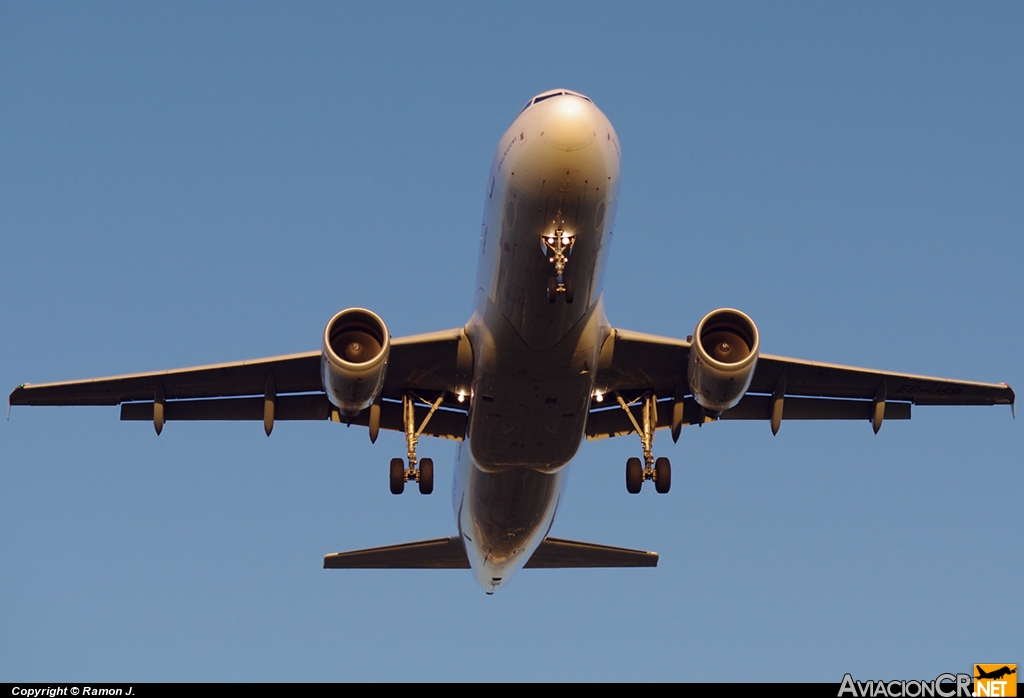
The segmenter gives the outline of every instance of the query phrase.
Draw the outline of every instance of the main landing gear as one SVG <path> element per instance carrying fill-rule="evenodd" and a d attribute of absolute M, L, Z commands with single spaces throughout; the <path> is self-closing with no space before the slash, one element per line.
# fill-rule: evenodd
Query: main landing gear
<path fill-rule="evenodd" d="M 550 303 L 555 303 L 559 294 L 564 294 L 566 302 L 572 304 L 574 296 L 573 280 L 564 274 L 566 264 L 576 239 L 575 235 L 564 231 L 560 225 L 554 232 L 542 235 L 542 250 L 546 255 L 550 252 L 548 261 L 554 264 L 556 275 L 549 277 L 547 287 L 547 296 Z"/>
<path fill-rule="evenodd" d="M 433 463 L 431 458 L 424 458 L 418 462 L 419 468 L 405 468 L 405 461 L 401 458 L 392 458 L 390 464 L 390 487 L 392 494 L 403 494 L 406 480 L 416 480 L 421 494 L 430 495 L 433 490 Z"/>
<path fill-rule="evenodd" d="M 662 457 L 655 459 L 652 452 L 654 433 L 658 422 L 656 397 L 652 392 L 648 392 L 628 405 L 617 392 L 616 399 L 629 418 L 641 440 L 643 451 L 643 461 L 635 457 L 627 459 L 626 468 L 626 489 L 631 494 L 637 494 L 641 491 L 644 481 L 653 479 L 656 491 L 660 494 L 668 493 L 671 486 L 671 465 L 668 458 Z M 638 422 L 630 409 L 630 405 L 642 400 L 642 426 Z"/>
<path fill-rule="evenodd" d="M 428 495 L 432 493 L 434 481 L 434 470 L 432 458 L 417 460 L 416 449 L 419 437 L 444 399 L 443 392 L 433 403 L 419 399 L 431 408 L 417 429 L 415 423 L 415 409 L 416 397 L 411 393 L 406 393 L 403 397 L 403 421 L 407 448 L 408 468 L 402 458 L 392 458 L 390 464 L 390 491 L 396 495 L 403 493 L 406 482 L 412 480 L 417 482 L 421 494 Z"/>

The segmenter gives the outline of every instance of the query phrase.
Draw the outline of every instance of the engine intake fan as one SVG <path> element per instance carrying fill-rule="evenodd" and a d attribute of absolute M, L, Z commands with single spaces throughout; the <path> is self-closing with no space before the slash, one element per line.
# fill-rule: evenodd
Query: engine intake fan
<path fill-rule="evenodd" d="M 713 311 L 700 320 L 694 333 L 687 373 L 689 383 L 694 399 L 710 413 L 716 415 L 736 405 L 747 391 L 752 380 L 759 352 L 759 334 L 755 324 L 747 315 L 738 310 L 725 308 Z"/>
<path fill-rule="evenodd" d="M 372 404 L 383 388 L 390 349 L 390 336 L 387 328 L 381 318 L 371 311 L 359 308 L 350 308 L 337 313 L 328 323 L 324 331 L 321 364 L 321 374 L 324 389 L 330 401 L 346 416 L 354 416 Z"/>

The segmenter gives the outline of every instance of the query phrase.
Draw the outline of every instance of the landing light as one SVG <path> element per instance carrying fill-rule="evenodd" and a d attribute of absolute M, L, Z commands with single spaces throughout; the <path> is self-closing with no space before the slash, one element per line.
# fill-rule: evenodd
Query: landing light
<path fill-rule="evenodd" d="M 603 393 L 599 392 L 595 392 L 594 396 L 596 401 L 599 403 L 603 402 L 604 397 Z"/>
<path fill-rule="evenodd" d="M 457 396 L 457 399 L 459 403 L 463 403 L 465 399 L 465 394 L 460 392 Z"/>

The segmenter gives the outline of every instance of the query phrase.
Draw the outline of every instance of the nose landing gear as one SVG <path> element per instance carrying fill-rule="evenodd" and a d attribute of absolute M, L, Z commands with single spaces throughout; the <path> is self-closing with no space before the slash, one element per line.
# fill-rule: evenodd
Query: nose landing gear
<path fill-rule="evenodd" d="M 643 464 L 639 458 L 628 458 L 626 465 L 626 489 L 631 494 L 637 494 L 641 491 L 643 482 L 650 480 L 654 482 L 656 491 L 660 494 L 668 493 L 671 486 L 671 465 L 668 458 L 662 457 L 655 459 L 652 452 L 654 433 L 658 423 L 656 397 L 652 392 L 646 393 L 635 402 L 642 400 L 642 427 L 637 421 L 630 408 L 631 403 L 627 403 L 616 391 L 615 395 L 621 407 L 625 411 L 641 440 L 643 451 Z"/>
<path fill-rule="evenodd" d="M 547 296 L 550 303 L 555 303 L 559 294 L 564 294 L 566 303 L 572 304 L 574 297 L 574 291 L 573 282 L 571 278 L 561 275 L 549 277 L 547 289 Z"/>
<path fill-rule="evenodd" d="M 416 449 L 419 437 L 444 399 L 444 392 L 432 403 L 420 399 L 431 408 L 417 429 L 415 423 L 415 397 L 410 393 L 403 395 L 403 418 L 407 449 L 407 455 L 409 467 L 405 467 L 405 461 L 400 458 L 392 458 L 390 464 L 390 490 L 394 495 L 402 494 L 407 481 L 417 481 L 421 495 L 432 494 L 434 469 L 432 459 L 427 458 L 417 461 Z"/>
<path fill-rule="evenodd" d="M 576 239 L 576 235 L 564 231 L 560 225 L 555 231 L 542 235 L 542 250 L 548 257 L 548 261 L 555 266 L 555 275 L 548 278 L 547 296 L 550 303 L 554 303 L 559 294 L 563 294 L 567 303 L 572 303 L 574 298 L 572 279 L 565 276 L 564 271 Z"/>

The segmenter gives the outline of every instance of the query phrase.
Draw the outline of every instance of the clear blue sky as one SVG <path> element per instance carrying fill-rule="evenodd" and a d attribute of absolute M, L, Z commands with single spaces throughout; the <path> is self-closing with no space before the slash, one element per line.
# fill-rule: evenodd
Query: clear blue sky
<path fill-rule="evenodd" d="M 764 352 L 862 366 L 1024 386 L 1024 242 L 1024 6 L 1019 3 L 782 4 L 416 3 L 114 3 L 90 4 L 3 2 L 0 10 L 0 387 L 227 361 L 316 349 L 325 321 L 342 307 L 361 305 L 378 311 L 396 336 L 463 325 L 469 315 L 487 167 L 499 136 L 529 96 L 557 86 L 591 96 L 615 125 L 624 149 L 623 184 L 605 296 L 609 318 L 618 327 L 682 337 L 713 307 L 740 307 L 759 323 Z M 654 448 L 676 465 L 670 496 L 626 494 L 623 463 L 640 448 L 630 437 L 582 446 L 553 535 L 660 551 L 657 570 L 523 571 L 506 590 L 487 598 L 466 571 L 323 571 L 327 552 L 453 534 L 449 489 L 454 446 L 428 439 L 420 450 L 437 462 L 439 484 L 433 496 L 389 494 L 386 462 L 405 451 L 399 434 L 384 434 L 372 448 L 364 430 L 325 423 L 280 423 L 269 440 L 258 423 L 170 423 L 158 439 L 146 423 L 120 423 L 116 408 L 17 408 L 0 429 L 0 680 L 717 680 L 812 680 L 926 678 L 981 662 L 1022 662 L 1022 428 L 1006 408 L 917 408 L 912 421 L 887 423 L 875 437 L 867 423 L 785 423 L 775 439 L 765 422 L 686 429 L 676 445 L 661 431 Z"/>

